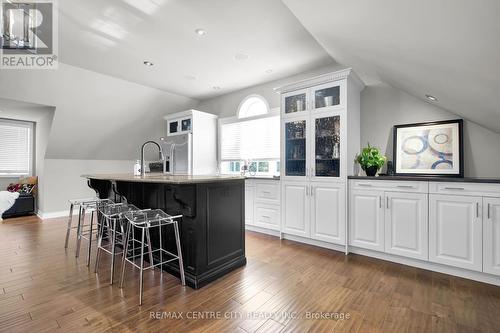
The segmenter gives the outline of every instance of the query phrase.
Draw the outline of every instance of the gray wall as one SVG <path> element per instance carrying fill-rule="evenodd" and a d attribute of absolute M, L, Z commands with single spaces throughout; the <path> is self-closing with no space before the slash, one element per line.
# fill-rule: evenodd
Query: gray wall
<path fill-rule="evenodd" d="M 362 145 L 370 144 L 379 147 L 391 160 L 393 147 L 392 140 L 392 126 L 400 124 L 462 118 L 451 112 L 444 110 L 385 84 L 366 86 L 361 95 L 361 139 Z M 465 176 L 476 177 L 500 177 L 500 155 L 495 152 L 500 145 L 500 135 L 472 122 L 464 120 L 464 160 Z"/>
<path fill-rule="evenodd" d="M 155 89 L 65 64 L 59 64 L 59 69 L 52 70 L 0 71 L 0 99 L 20 101 L 55 108 L 53 121 L 45 126 L 38 126 L 42 130 L 51 132 L 47 139 L 46 151 L 37 155 L 37 172 L 40 181 L 39 206 L 41 213 L 51 213 L 68 209 L 67 200 L 71 198 L 85 197 L 92 194 L 81 175 L 85 173 L 102 172 L 132 172 L 133 161 L 139 158 L 139 146 L 147 139 L 157 139 L 164 134 L 164 123 L 161 118 L 166 114 L 188 109 L 198 104 L 197 100 Z M 11 118 L 17 119 L 22 110 L 18 110 Z"/>
<path fill-rule="evenodd" d="M 456 115 L 385 84 L 375 83 L 366 87 L 361 94 L 361 143 L 363 147 L 368 141 L 372 145 L 379 147 L 392 160 L 392 126 L 400 124 L 461 118 Z M 500 155 L 495 152 L 500 145 L 500 135 L 472 122 L 465 120 L 464 125 L 464 145 L 465 175 L 472 177 L 500 177 Z M 222 117 L 235 116 L 239 104 L 244 97 L 251 94 L 259 94 L 267 99 L 271 107 L 279 107 L 280 103 L 279 95 L 274 92 L 272 88 L 303 78 L 340 69 L 340 66 L 333 65 L 289 78 L 252 87 L 204 101 L 199 104 L 198 109 L 217 114 Z"/>

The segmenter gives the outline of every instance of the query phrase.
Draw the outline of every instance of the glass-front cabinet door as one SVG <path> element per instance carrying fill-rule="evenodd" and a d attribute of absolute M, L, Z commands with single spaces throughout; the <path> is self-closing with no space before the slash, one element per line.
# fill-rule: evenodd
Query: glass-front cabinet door
<path fill-rule="evenodd" d="M 312 89 L 313 108 L 319 111 L 323 111 L 327 108 L 337 107 L 343 104 L 341 90 L 342 92 L 341 85 L 342 84 L 335 82 L 326 84 L 316 87 Z"/>
<path fill-rule="evenodd" d="M 282 105 L 284 105 L 283 115 L 296 115 L 308 110 L 308 100 L 309 102 L 308 93 L 308 89 L 296 91 L 288 93 L 283 95 L 283 101 Z"/>
<path fill-rule="evenodd" d="M 338 115 L 319 117 L 313 118 L 314 122 L 313 127 L 314 125 L 313 160 L 313 177 L 340 177 L 341 136 L 340 125 L 341 117 Z"/>
<path fill-rule="evenodd" d="M 285 164 L 284 173 L 286 177 L 305 177 L 307 168 L 307 121 L 304 119 L 294 119 L 296 120 L 291 120 L 284 123 L 284 134 L 285 138 L 284 147 L 284 154 Z"/>

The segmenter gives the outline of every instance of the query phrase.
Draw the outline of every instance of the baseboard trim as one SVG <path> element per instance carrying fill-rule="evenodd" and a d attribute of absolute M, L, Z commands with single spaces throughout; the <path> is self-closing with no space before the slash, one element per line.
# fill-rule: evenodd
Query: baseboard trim
<path fill-rule="evenodd" d="M 291 240 L 297 242 L 315 246 L 333 250 L 345 253 L 345 245 L 335 244 L 317 240 L 302 237 L 285 233 L 282 233 L 282 238 L 284 239 Z"/>
<path fill-rule="evenodd" d="M 376 251 L 349 246 L 349 252 L 382 260 L 393 262 L 399 264 L 415 267 L 431 271 L 450 275 L 477 281 L 494 285 L 500 286 L 500 276 L 497 276 L 486 273 L 473 271 L 426 261 L 389 254 Z"/>
<path fill-rule="evenodd" d="M 268 229 L 250 225 L 246 225 L 245 228 L 247 230 L 254 232 L 256 232 L 269 235 L 278 237 L 280 236 L 280 232 L 276 230 Z"/>

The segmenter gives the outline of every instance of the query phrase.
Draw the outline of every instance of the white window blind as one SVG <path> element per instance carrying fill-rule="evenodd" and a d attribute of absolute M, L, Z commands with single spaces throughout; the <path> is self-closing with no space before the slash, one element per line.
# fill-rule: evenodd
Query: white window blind
<path fill-rule="evenodd" d="M 269 117 L 223 124 L 221 124 L 221 160 L 233 160 L 238 161 L 242 160 L 273 159 L 279 159 L 280 155 L 280 125 L 279 116 Z"/>
<path fill-rule="evenodd" d="M 31 171 L 33 143 L 33 124 L 29 122 L 13 121 L 0 119 L 0 175 L 6 176 L 11 175 L 29 175 Z"/>

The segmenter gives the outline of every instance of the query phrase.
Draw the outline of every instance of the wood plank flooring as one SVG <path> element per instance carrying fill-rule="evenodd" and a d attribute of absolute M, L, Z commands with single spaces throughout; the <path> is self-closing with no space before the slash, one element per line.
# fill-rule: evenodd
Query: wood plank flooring
<path fill-rule="evenodd" d="M 246 237 L 248 264 L 199 290 L 181 286 L 177 278 L 158 271 L 145 273 L 145 292 L 143 307 L 138 307 L 138 273 L 129 266 L 124 289 L 109 285 L 109 258 L 104 255 L 98 276 L 86 267 L 84 250 L 80 260 L 74 257 L 74 234 L 69 249 L 64 251 L 65 219 L 40 220 L 35 217 L 7 219 L 0 226 L 0 332 L 292 332 L 498 332 L 500 328 L 500 288 L 459 278 L 355 255 L 345 256 L 340 253 L 248 232 Z M 344 315 L 344 318 L 310 318 L 333 313 Z"/>

